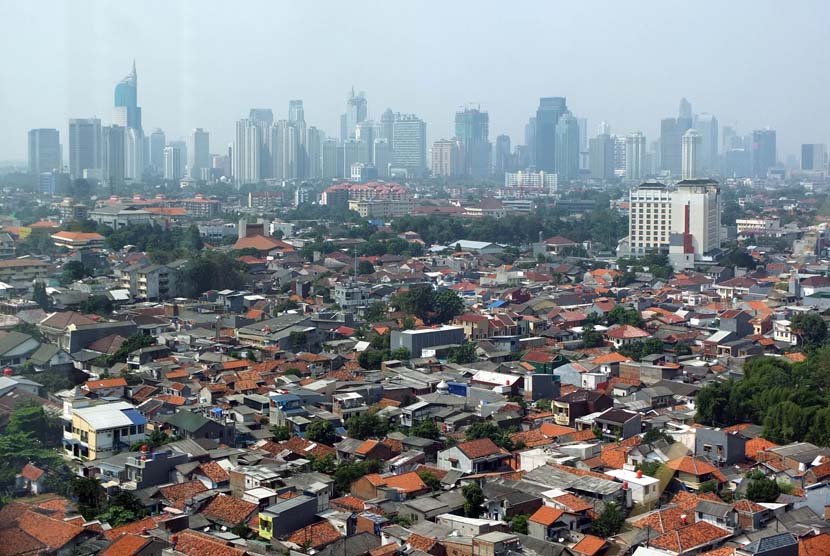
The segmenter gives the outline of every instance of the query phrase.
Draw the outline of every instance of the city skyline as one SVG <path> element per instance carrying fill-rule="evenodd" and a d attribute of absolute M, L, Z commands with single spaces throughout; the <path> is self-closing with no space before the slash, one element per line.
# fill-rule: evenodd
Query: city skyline
<path fill-rule="evenodd" d="M 182 3 L 164 17 L 128 22 L 126 8 L 97 2 L 71 11 L 57 2 L 45 16 L 42 2 L 10 9 L 10 31 L 2 40 L 27 49 L 28 60 L 9 60 L 9 73 L 25 80 L 0 94 L 0 105 L 7 116 L 6 132 L 0 136 L 0 159 L 26 160 L 25 134 L 32 128 L 56 128 L 66 134 L 68 119 L 98 117 L 108 124 L 112 89 L 135 58 L 141 78 L 141 106 L 144 131 L 160 127 L 171 138 L 186 137 L 196 127 L 208 130 L 216 147 L 233 139 L 235 123 L 253 106 L 271 107 L 279 119 L 288 117 L 289 100 L 303 99 L 306 120 L 336 138 L 348 89 L 367 92 L 367 119 L 379 121 L 384 110 L 416 114 L 428 124 L 427 143 L 452 136 L 455 111 L 472 102 L 490 115 L 490 140 L 503 133 L 510 136 L 514 145 L 522 144 L 523 129 L 542 97 L 565 96 L 575 117 L 587 118 L 591 127 L 606 119 L 616 134 L 624 135 L 641 129 L 650 141 L 657 137 L 661 119 L 676 113 L 678 98 L 687 97 L 697 111 L 715 114 L 723 126 L 737 122 L 741 135 L 768 126 L 777 130 L 781 157 L 800 154 L 800 144 L 828 142 L 828 107 L 820 98 L 826 78 L 816 71 L 798 80 L 772 79 L 773 70 L 821 46 L 818 26 L 829 6 L 815 2 L 802 4 L 799 13 L 810 12 L 798 34 L 786 32 L 786 22 L 799 14 L 774 9 L 776 4 L 739 2 L 719 7 L 719 19 L 705 20 L 714 39 L 687 46 L 667 24 L 674 9 L 657 4 L 651 15 L 627 13 L 624 7 L 605 3 L 600 10 L 577 6 L 561 6 L 569 20 L 591 24 L 592 32 L 568 27 L 557 17 L 548 32 L 569 46 L 557 59 L 555 71 L 546 71 L 545 57 L 557 50 L 555 42 L 527 38 L 511 42 L 517 22 L 534 28 L 544 20 L 518 11 L 495 17 L 480 3 L 483 30 L 464 29 L 460 55 L 439 65 L 429 63 L 428 55 L 440 46 L 433 40 L 464 15 L 465 6 L 452 6 L 443 18 L 431 18 L 418 35 L 410 33 L 426 20 L 429 10 L 413 9 L 403 17 L 396 6 L 396 26 L 379 27 L 369 38 L 356 33 L 370 24 L 342 13 L 342 6 L 327 4 L 331 18 L 312 17 L 310 8 L 247 4 L 262 17 L 250 24 L 257 28 L 275 16 L 304 23 L 304 30 L 337 49 L 321 47 L 263 51 L 255 28 L 242 33 L 233 31 L 238 14 L 212 18 L 209 9 L 200 10 L 200 27 L 185 24 L 196 15 L 197 4 Z M 38 61 L 56 55 L 35 44 L 25 32 L 34 11 L 44 31 L 52 32 L 68 45 L 58 70 L 49 73 Z M 778 41 L 755 41 L 748 50 L 745 36 L 729 31 L 734 22 L 750 14 L 759 32 L 773 22 L 783 30 Z M 374 44 L 387 44 L 389 52 L 367 64 L 343 61 Z M 599 31 L 623 43 L 600 56 L 585 47 Z M 707 9 L 688 13 L 681 30 L 700 28 Z M 365 5 L 374 23 L 393 10 L 381 4 Z M 213 30 L 225 29 L 237 42 L 210 41 Z M 69 35 L 74 25 L 86 20 L 94 33 Z M 628 59 L 627 76 L 618 65 L 623 52 L 639 52 L 635 60 Z M 805 92 L 797 106 L 786 102 L 796 86 Z M 169 38 L 164 48 L 147 39 L 158 33 Z M 468 44 L 476 44 L 482 56 L 468 56 Z M 148 12 L 161 14 L 162 4 L 149 3 Z M 648 38 L 637 36 L 646 23 L 650 21 Z M 485 31 L 500 30 L 504 37 L 495 40 Z M 608 86 L 596 87 L 596 75 L 606 79 Z M 261 72 L 263 67 L 281 67 L 279 72 Z M 223 64 L 233 54 L 239 63 Z M 280 36 L 288 43 L 294 30 Z M 124 23 L 125 29 L 115 29 L 113 22 Z M 406 35 L 415 41 L 396 40 Z"/>

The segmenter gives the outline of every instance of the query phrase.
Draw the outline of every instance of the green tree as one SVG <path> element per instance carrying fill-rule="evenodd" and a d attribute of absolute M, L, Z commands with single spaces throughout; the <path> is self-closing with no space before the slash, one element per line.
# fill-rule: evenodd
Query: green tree
<path fill-rule="evenodd" d="M 315 420 L 306 427 L 305 434 L 305 438 L 310 441 L 328 445 L 331 445 L 337 441 L 337 436 L 331 422 L 322 420 Z"/>
<path fill-rule="evenodd" d="M 716 479 L 712 479 L 701 483 L 698 489 L 699 493 L 716 493 L 719 489 L 719 484 Z"/>
<path fill-rule="evenodd" d="M 450 321 L 462 313 L 464 309 L 464 305 L 462 300 L 453 290 L 443 289 L 433 294 L 432 299 L 433 311 L 435 315 L 432 322 L 445 323 Z"/>
<path fill-rule="evenodd" d="M 73 495 L 78 501 L 78 510 L 88 521 L 103 513 L 106 509 L 106 494 L 99 480 L 93 477 L 75 477 L 71 487 L 71 491 Z"/>
<path fill-rule="evenodd" d="M 336 456 L 330 453 L 320 457 L 311 456 L 312 470 L 321 473 L 330 474 L 334 473 L 337 468 Z"/>
<path fill-rule="evenodd" d="M 432 420 L 423 420 L 410 428 L 410 433 L 412 436 L 434 440 L 438 440 L 441 435 L 440 431 L 436 423 Z"/>
<path fill-rule="evenodd" d="M 388 308 L 386 304 L 379 301 L 377 301 L 372 303 L 366 311 L 365 318 L 367 322 L 376 322 L 381 321 L 387 318 L 388 314 Z"/>
<path fill-rule="evenodd" d="M 33 287 L 33 292 L 32 296 L 33 300 L 39 307 L 45 311 L 49 311 L 51 307 L 51 301 L 46 291 L 45 285 L 41 282 L 36 282 Z"/>
<path fill-rule="evenodd" d="M 335 486 L 340 493 L 344 493 L 348 491 L 352 483 L 358 479 L 368 474 L 377 473 L 382 469 L 382 463 L 377 460 L 368 460 L 364 461 L 360 461 L 345 463 L 338 466 L 333 475 Z"/>
<path fill-rule="evenodd" d="M 510 526 L 512 531 L 519 534 L 528 535 L 528 515 L 524 514 L 518 514 L 513 517 L 510 521 Z"/>
<path fill-rule="evenodd" d="M 405 361 L 409 360 L 411 355 L 408 349 L 404 347 L 400 347 L 390 352 L 390 359 L 395 360 Z"/>
<path fill-rule="evenodd" d="M 485 498 L 482 490 L 478 484 L 474 482 L 466 484 L 461 490 L 465 500 L 463 508 L 464 508 L 464 515 L 473 518 L 478 518 L 482 514 Z"/>
<path fill-rule="evenodd" d="M 806 351 L 813 351 L 827 344 L 828 338 L 828 331 L 827 326 L 822 317 L 818 313 L 811 311 L 798 313 L 791 318 L 791 331 L 798 337 L 800 346 Z"/>
<path fill-rule="evenodd" d="M 432 472 L 424 470 L 419 470 L 418 474 L 421 479 L 430 489 L 433 492 L 442 491 L 442 485 L 440 481 Z"/>
<path fill-rule="evenodd" d="M 509 436 L 508 431 L 498 426 L 490 421 L 482 421 L 470 425 L 465 431 L 465 439 L 469 441 L 484 438 L 488 438 L 493 441 L 496 445 L 507 450 L 513 450 L 514 446 Z"/>
<path fill-rule="evenodd" d="M 477 348 L 476 344 L 472 342 L 465 342 L 459 346 L 451 348 L 449 353 L 448 360 L 449 363 L 458 364 L 464 364 L 471 363 L 479 359 L 476 352 Z"/>
<path fill-rule="evenodd" d="M 358 262 L 357 269 L 357 273 L 360 275 L 367 275 L 374 274 L 375 270 L 374 265 L 370 261 L 366 260 L 362 260 Z"/>
<path fill-rule="evenodd" d="M 592 522 L 591 529 L 591 533 L 601 538 L 606 538 L 617 534 L 621 529 L 625 521 L 625 517 L 621 509 L 614 502 L 608 502 L 600 515 Z"/>
<path fill-rule="evenodd" d="M 601 333 L 595 330 L 594 326 L 590 324 L 586 324 L 583 329 L 582 340 L 585 348 L 592 348 L 604 345 L 604 339 Z"/>
<path fill-rule="evenodd" d="M 54 447 L 60 444 L 63 433 L 63 429 L 60 419 L 55 416 L 46 413 L 42 405 L 31 402 L 25 402 L 14 409 L 10 415 L 6 430 L 6 434 L 28 434 L 46 447 Z"/>
<path fill-rule="evenodd" d="M 746 493 L 746 498 L 757 503 L 772 503 L 776 501 L 781 493 L 781 488 L 776 480 L 763 477 L 758 477 L 750 480 L 747 485 Z"/>
<path fill-rule="evenodd" d="M 67 284 L 84 278 L 92 274 L 91 270 L 86 267 L 81 261 L 68 261 L 63 267 L 61 274 L 61 283 Z"/>
<path fill-rule="evenodd" d="M 371 438 L 379 438 L 385 436 L 388 429 L 388 422 L 380 418 L 374 413 L 367 412 L 350 417 L 346 422 L 346 425 L 349 437 L 364 440 Z"/>
<path fill-rule="evenodd" d="M 644 326 L 644 321 L 638 311 L 633 308 L 628 308 L 622 305 L 617 305 L 609 311 L 606 316 L 607 320 L 609 326 L 616 324 L 621 324 L 639 327 Z"/>
<path fill-rule="evenodd" d="M 289 439 L 291 435 L 288 427 L 284 426 L 280 426 L 274 425 L 270 429 L 274 442 L 279 442 L 284 441 Z"/>
<path fill-rule="evenodd" d="M 156 344 L 155 340 L 152 336 L 138 332 L 130 336 L 126 339 L 115 353 L 107 357 L 106 361 L 109 366 L 119 362 L 125 362 L 129 354 L 140 349 L 152 346 Z"/>

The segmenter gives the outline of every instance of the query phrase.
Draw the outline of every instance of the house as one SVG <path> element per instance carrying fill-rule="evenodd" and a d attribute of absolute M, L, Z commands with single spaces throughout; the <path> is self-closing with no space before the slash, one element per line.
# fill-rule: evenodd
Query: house
<path fill-rule="evenodd" d="M 317 502 L 315 498 L 304 495 L 282 500 L 258 513 L 259 536 L 264 539 L 269 540 L 287 535 L 312 523 L 316 520 Z"/>
<path fill-rule="evenodd" d="M 257 504 L 220 493 L 214 498 L 202 509 L 201 514 L 211 522 L 223 527 L 232 528 L 241 523 L 246 523 L 260 509 Z"/>
<path fill-rule="evenodd" d="M 351 494 L 364 500 L 371 500 L 379 498 L 391 500 L 404 500 L 428 493 L 430 489 L 415 471 L 398 475 L 382 476 L 376 473 L 367 475 L 354 482 L 350 487 Z"/>
<path fill-rule="evenodd" d="M 674 555 L 683 556 L 695 554 L 717 547 L 733 535 L 727 530 L 716 526 L 704 521 L 699 521 L 677 530 L 668 532 L 650 541 L 650 545 Z"/>
<path fill-rule="evenodd" d="M 618 325 L 612 327 L 604 333 L 606 339 L 612 343 L 616 349 L 639 341 L 643 341 L 651 337 L 649 333 L 637 327 L 630 325 Z"/>
<path fill-rule="evenodd" d="M 617 441 L 626 439 L 639 434 L 642 432 L 641 413 L 620 409 L 611 408 L 605 411 L 594 419 L 594 423 L 601 431 L 603 438 L 610 441 Z"/>
<path fill-rule="evenodd" d="M 798 556 L 802 553 L 802 548 L 794 535 L 788 531 L 761 538 L 741 547 L 737 548 L 735 552 L 735 556 Z"/>
<path fill-rule="evenodd" d="M 0 340 L 0 366 L 16 368 L 23 364 L 40 347 L 40 343 L 30 335 L 15 331 L 8 331 Z"/>
<path fill-rule="evenodd" d="M 570 528 L 568 523 L 561 518 L 566 514 L 564 510 L 545 505 L 543 505 L 528 518 L 528 535 L 533 538 L 545 541 L 556 541 L 561 538 L 565 537 Z"/>
<path fill-rule="evenodd" d="M 622 469 L 612 469 L 604 473 L 628 485 L 631 494 L 631 498 L 634 503 L 650 508 L 658 502 L 660 497 L 660 480 L 643 474 L 641 470 L 633 471 Z"/>
<path fill-rule="evenodd" d="M 575 242 L 563 236 L 555 236 L 544 240 L 545 252 L 546 253 L 553 256 L 560 256 L 568 253 L 574 251 L 578 244 Z"/>
<path fill-rule="evenodd" d="M 161 556 L 163 550 L 169 546 L 169 543 L 156 537 L 142 535 L 130 533 L 125 533 L 118 538 L 108 547 L 101 554 L 101 556 Z"/>
<path fill-rule="evenodd" d="M 82 385 L 81 390 L 84 393 L 93 397 L 103 398 L 107 397 L 122 398 L 125 396 L 125 392 L 127 385 L 126 379 L 122 376 L 117 378 L 112 378 L 88 381 Z"/>
<path fill-rule="evenodd" d="M 188 439 L 215 439 L 225 444 L 232 445 L 234 441 L 235 431 L 233 420 L 226 422 L 207 418 L 203 416 L 193 412 L 185 410 L 181 410 L 172 415 L 165 417 L 165 421 L 170 427 L 174 435 Z"/>
<path fill-rule="evenodd" d="M 30 495 L 35 496 L 41 494 L 46 491 L 46 475 L 44 470 L 37 467 L 31 463 L 27 463 L 23 468 L 20 473 L 15 476 L 15 489 L 21 492 L 25 492 Z"/>
<path fill-rule="evenodd" d="M 561 396 L 553 401 L 552 407 L 555 423 L 564 426 L 573 426 L 576 419 L 594 413 L 609 409 L 613 406 L 614 402 L 613 398 L 607 395 L 597 391 L 581 390 L 580 390 Z"/>
<path fill-rule="evenodd" d="M 734 533 L 740 526 L 737 512 L 732 504 L 705 499 L 700 499 L 695 508 L 695 516 L 697 521 L 705 521 Z"/>
<path fill-rule="evenodd" d="M 724 430 L 707 427 L 700 427 L 695 429 L 695 455 L 706 457 L 717 465 L 732 465 L 743 462 L 746 458 L 746 438 L 734 431 L 728 432 Z"/>
<path fill-rule="evenodd" d="M 63 442 L 65 455 L 79 459 L 88 460 L 111 456 L 114 452 L 128 448 L 134 443 L 144 440 L 147 420 L 132 404 L 124 401 L 91 405 L 86 407 L 73 408 L 71 412 L 71 431 L 65 431 Z"/>
<path fill-rule="evenodd" d="M 437 462 L 439 469 L 452 470 L 459 470 L 466 473 L 479 473 L 501 469 L 511 456 L 509 452 L 499 447 L 489 437 L 461 443 L 451 448 L 439 452 Z"/>
<path fill-rule="evenodd" d="M 666 465 L 675 472 L 675 478 L 682 483 L 688 489 L 694 491 L 698 491 L 703 483 L 711 481 L 716 481 L 718 490 L 726 480 L 725 476 L 713 465 L 703 458 L 685 456 L 669 461 Z"/>

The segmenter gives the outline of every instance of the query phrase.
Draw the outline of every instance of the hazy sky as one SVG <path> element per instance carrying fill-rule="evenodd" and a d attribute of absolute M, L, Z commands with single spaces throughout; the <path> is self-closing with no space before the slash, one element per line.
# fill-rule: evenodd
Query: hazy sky
<path fill-rule="evenodd" d="M 415 113 L 427 121 L 429 141 L 452 136 L 454 110 L 468 102 L 489 110 L 491 141 L 500 133 L 510 134 L 513 145 L 523 143 L 523 128 L 541 96 L 566 96 L 570 110 L 589 121 L 589 136 L 604 119 L 616 134 L 641 128 L 649 142 L 657 138 L 660 117 L 676 115 L 679 99 L 686 95 L 696 112 L 713 112 L 722 125 L 737 122 L 741 133 L 769 125 L 778 131 L 779 158 L 796 151 L 801 142 L 827 142 L 830 137 L 829 2 L 776 0 L 600 1 L 575 0 L 402 2 L 323 1 L 71 1 L 5 0 L 2 10 L 0 108 L 0 160 L 26 159 L 26 130 L 36 127 L 57 127 L 66 150 L 67 118 L 98 116 L 107 124 L 111 119 L 114 87 L 136 58 L 145 132 L 159 126 L 173 139 L 198 126 L 211 132 L 211 152 L 220 152 L 232 138 L 234 121 L 246 116 L 250 107 L 271 107 L 277 119 L 287 117 L 288 99 L 304 100 L 306 121 L 339 136 L 339 118 L 350 86 L 366 91 L 370 117 L 378 118 L 385 108 Z"/>

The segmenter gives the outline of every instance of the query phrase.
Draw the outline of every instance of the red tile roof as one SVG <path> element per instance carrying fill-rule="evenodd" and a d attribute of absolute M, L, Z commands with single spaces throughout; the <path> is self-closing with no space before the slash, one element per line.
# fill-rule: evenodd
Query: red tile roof
<path fill-rule="evenodd" d="M 612 328 L 607 331 L 606 334 L 609 338 L 620 339 L 631 339 L 646 338 L 650 336 L 649 333 L 637 327 L 629 325 L 621 325 Z"/>
<path fill-rule="evenodd" d="M 286 540 L 297 545 L 302 547 L 307 546 L 314 549 L 318 549 L 338 540 L 341 536 L 340 532 L 328 521 L 323 521 L 305 527 L 296 531 L 289 536 Z"/>
<path fill-rule="evenodd" d="M 185 530 L 176 534 L 177 539 L 175 550 L 183 553 L 189 556 L 243 556 L 246 554 L 244 550 L 229 546 L 217 538 L 191 530 Z"/>
<path fill-rule="evenodd" d="M 666 465 L 671 469 L 699 477 L 707 474 L 711 474 L 721 482 L 725 482 L 725 478 L 721 472 L 713 465 L 702 459 L 689 456 L 685 456 L 669 461 Z"/>
<path fill-rule="evenodd" d="M 41 469 L 28 462 L 21 471 L 20 474 L 22 477 L 30 481 L 36 481 L 42 477 L 45 471 Z"/>
<path fill-rule="evenodd" d="M 571 512 L 583 512 L 593 509 L 593 505 L 585 501 L 573 494 L 565 494 L 552 498 L 554 503 L 565 508 Z"/>
<path fill-rule="evenodd" d="M 17 519 L 17 525 L 19 529 L 48 547 L 50 551 L 56 551 L 66 545 L 85 530 L 81 527 L 31 511 L 26 512 Z"/>
<path fill-rule="evenodd" d="M 662 548 L 679 554 L 690 551 L 695 548 L 708 545 L 731 536 L 730 532 L 704 521 L 699 521 L 688 526 L 678 530 L 667 533 L 651 541 L 652 545 L 658 548 Z"/>
<path fill-rule="evenodd" d="M 119 378 L 101 379 L 102 380 L 88 381 L 83 386 L 90 390 L 94 390 L 103 388 L 107 388 L 124 387 L 128 385 L 124 377 L 117 377 Z"/>
<path fill-rule="evenodd" d="M 214 461 L 206 463 L 200 465 L 197 471 L 197 474 L 201 474 L 205 476 L 215 483 L 218 484 L 229 481 L 230 477 L 227 471 Z"/>
<path fill-rule="evenodd" d="M 759 452 L 765 451 L 769 449 L 778 447 L 779 445 L 770 441 L 760 437 L 758 437 L 747 440 L 745 444 L 745 457 L 749 460 L 753 461 L 757 460 Z"/>
<path fill-rule="evenodd" d="M 169 501 L 172 505 L 188 499 L 209 489 L 199 480 L 193 480 L 188 482 L 182 483 L 160 488 L 159 491 L 165 500 Z"/>
<path fill-rule="evenodd" d="M 549 526 L 556 522 L 564 513 L 564 510 L 548 506 L 542 506 L 528 518 L 530 521 L 544 525 Z"/>
<path fill-rule="evenodd" d="M 147 544 L 152 541 L 148 538 L 129 533 L 122 536 L 102 552 L 100 556 L 134 556 Z"/>
<path fill-rule="evenodd" d="M 589 534 L 587 534 L 575 545 L 573 546 L 571 550 L 577 553 L 592 556 L 596 554 L 606 546 L 606 540 Z"/>
<path fill-rule="evenodd" d="M 830 535 L 826 533 L 822 533 L 812 537 L 801 539 L 799 542 L 799 556 L 830 556 Z"/>
<path fill-rule="evenodd" d="M 146 529 L 151 529 L 156 527 L 157 523 L 156 519 L 162 516 L 156 516 L 156 518 L 153 517 L 147 517 L 141 520 L 137 521 L 107 530 L 103 534 L 107 540 L 112 541 L 116 539 L 121 535 L 128 533 L 139 533 Z"/>
<path fill-rule="evenodd" d="M 499 447 L 489 438 L 483 438 L 461 443 L 457 446 L 468 458 L 473 459 L 499 454 L 508 454 L 507 451 Z"/>
<path fill-rule="evenodd" d="M 202 514 L 207 518 L 214 521 L 218 521 L 233 526 L 246 521 L 254 511 L 258 510 L 258 505 L 254 503 L 245 501 L 225 494 L 219 494 L 202 510 Z"/>
<path fill-rule="evenodd" d="M 0 531 L 0 535 L 2 538 L 2 543 L 0 543 L 0 556 L 18 556 L 32 554 L 39 554 L 47 547 L 35 538 L 21 530 L 19 527 L 11 526 Z"/>

